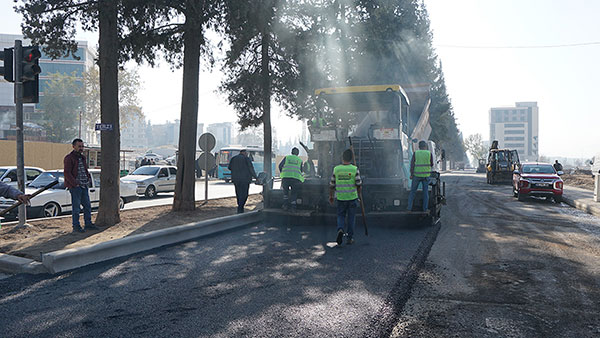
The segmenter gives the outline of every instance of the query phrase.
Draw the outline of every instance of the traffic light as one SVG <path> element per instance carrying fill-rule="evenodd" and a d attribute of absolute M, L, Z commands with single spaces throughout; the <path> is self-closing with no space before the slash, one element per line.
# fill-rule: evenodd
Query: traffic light
<path fill-rule="evenodd" d="M 4 60 L 4 66 L 0 68 L 0 75 L 3 75 L 4 79 L 9 82 L 14 82 L 13 65 L 13 48 L 6 48 L 2 51 L 0 51 L 0 60 Z"/>
<path fill-rule="evenodd" d="M 22 69 L 21 80 L 23 84 L 23 103 L 39 103 L 39 74 L 41 73 L 41 69 L 39 65 L 39 58 L 42 56 L 38 46 L 27 46 L 22 48 Z"/>

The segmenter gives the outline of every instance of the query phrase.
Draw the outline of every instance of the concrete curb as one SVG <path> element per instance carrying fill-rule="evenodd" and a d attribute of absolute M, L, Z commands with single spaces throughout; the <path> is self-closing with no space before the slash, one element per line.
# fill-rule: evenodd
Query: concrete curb
<path fill-rule="evenodd" d="M 0 272 L 3 272 L 11 274 L 23 273 L 34 274 L 43 273 L 47 273 L 46 268 L 39 262 L 29 259 L 21 257 L 10 255 L 0 253 Z"/>
<path fill-rule="evenodd" d="M 187 224 L 136 235 L 78 248 L 61 250 L 48 253 L 42 255 L 42 264 L 48 272 L 57 273 L 112 259 L 129 255 L 164 246 L 183 242 L 224 231 L 260 222 L 263 218 L 259 210 L 248 213 L 224 217 Z"/>
<path fill-rule="evenodd" d="M 581 199 L 573 199 L 563 195 L 563 202 L 573 207 L 581 210 L 587 213 L 591 214 L 595 216 L 600 217 L 600 207 L 586 203 L 586 202 L 581 201 Z"/>

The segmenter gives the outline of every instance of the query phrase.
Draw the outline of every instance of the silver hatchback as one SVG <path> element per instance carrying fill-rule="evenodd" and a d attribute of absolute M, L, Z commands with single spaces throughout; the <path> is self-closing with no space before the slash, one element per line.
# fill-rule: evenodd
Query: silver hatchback
<path fill-rule="evenodd" d="M 156 194 L 160 192 L 173 192 L 175 189 L 177 168 L 174 166 L 152 165 L 140 167 L 130 174 L 120 179 L 124 182 L 132 182 L 137 184 L 137 194 L 144 195 L 148 198 L 152 198 L 156 197 Z"/>

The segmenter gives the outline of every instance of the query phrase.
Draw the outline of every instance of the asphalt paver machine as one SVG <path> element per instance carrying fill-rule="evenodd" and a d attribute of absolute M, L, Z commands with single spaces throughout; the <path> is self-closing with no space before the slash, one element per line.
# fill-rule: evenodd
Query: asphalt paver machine
<path fill-rule="evenodd" d="M 362 197 L 368 223 L 406 225 L 439 222 L 441 207 L 445 202 L 445 192 L 438 171 L 433 171 L 429 187 L 429 210 L 425 212 L 419 211 L 407 211 L 408 199 L 411 184 L 410 175 L 410 160 L 419 140 L 427 139 L 430 133 L 428 86 L 410 86 L 411 96 L 401 85 L 375 85 L 316 89 L 316 93 L 320 116 L 325 122 L 309 127 L 312 149 L 305 145 L 309 158 L 316 166 L 316 174 L 307 176 L 297 197 L 297 209 L 293 211 L 283 210 L 283 191 L 279 189 L 269 189 L 265 191 L 265 212 L 267 221 L 306 224 L 335 224 L 336 209 L 328 203 L 328 189 L 334 166 L 341 163 L 342 152 L 352 145 L 355 155 L 355 160 L 363 181 Z M 414 200 L 413 210 L 422 210 L 422 193 L 420 188 Z M 361 226 L 361 210 L 357 210 L 357 228 Z M 430 147 L 435 147 L 434 143 L 429 141 Z M 417 102 L 411 106 L 411 99 Z M 411 111 L 410 107 L 420 107 Z"/>

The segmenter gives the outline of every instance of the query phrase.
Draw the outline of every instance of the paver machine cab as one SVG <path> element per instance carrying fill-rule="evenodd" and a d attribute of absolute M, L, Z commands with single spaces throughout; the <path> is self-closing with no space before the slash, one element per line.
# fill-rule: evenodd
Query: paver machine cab
<path fill-rule="evenodd" d="M 316 174 L 307 175 L 297 198 L 297 209 L 292 215 L 282 210 L 283 192 L 279 189 L 268 190 L 265 201 L 267 220 L 290 222 L 300 222 L 304 224 L 335 224 L 336 210 L 328 202 L 328 189 L 334 166 L 341 163 L 342 152 L 352 145 L 356 162 L 363 180 L 362 196 L 368 222 L 401 224 L 403 220 L 418 220 L 433 224 L 439 220 L 441 205 L 445 201 L 439 172 L 433 171 L 429 188 L 429 210 L 425 212 L 407 212 L 408 199 L 410 188 L 410 161 L 418 140 L 427 139 L 431 130 L 429 123 L 429 106 L 428 87 L 411 86 L 412 96 L 421 103 L 419 109 L 410 110 L 409 94 L 399 85 L 375 85 L 317 89 L 315 93 L 318 102 L 319 116 L 309 129 L 313 149 L 304 146 L 310 161 L 316 164 Z M 422 194 L 418 191 L 412 210 L 422 210 Z M 435 144 L 429 141 L 430 149 L 435 155 Z"/>
<path fill-rule="evenodd" d="M 508 183 L 512 182 L 513 171 L 519 168 L 520 162 L 517 150 L 503 149 L 498 149 L 498 141 L 493 141 L 488 156 L 486 177 L 488 184 L 504 183 Z"/>

